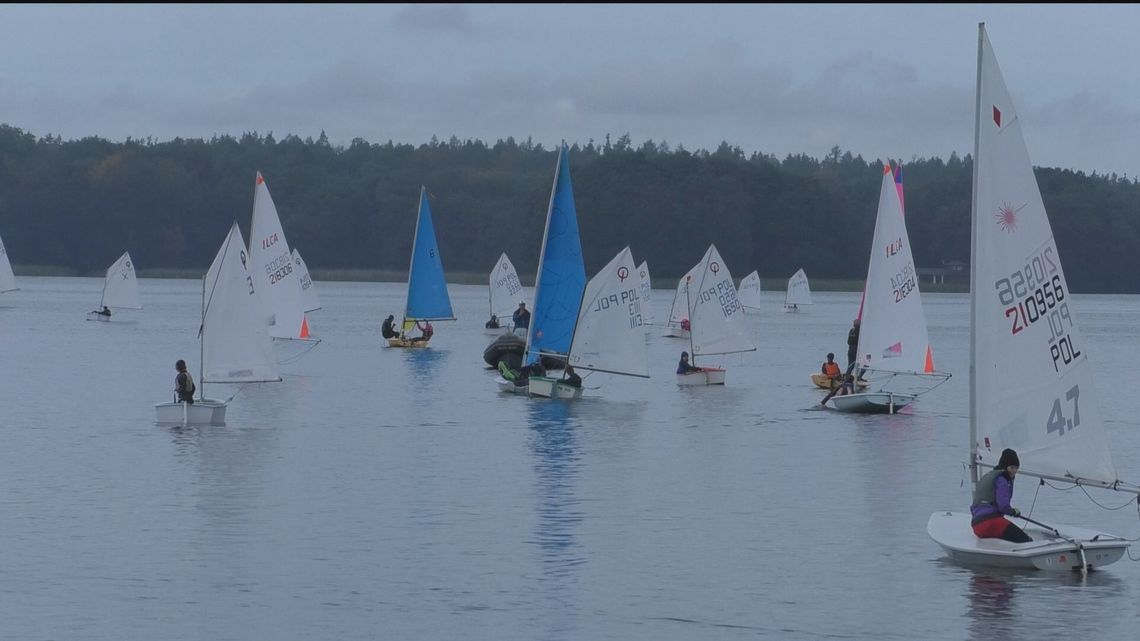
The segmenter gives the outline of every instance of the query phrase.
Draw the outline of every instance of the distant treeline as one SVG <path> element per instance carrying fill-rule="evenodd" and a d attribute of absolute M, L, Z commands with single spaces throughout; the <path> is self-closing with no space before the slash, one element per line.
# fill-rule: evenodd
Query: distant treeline
<path fill-rule="evenodd" d="M 81 274 L 101 272 L 126 249 L 142 270 L 205 270 L 235 219 L 248 239 L 255 171 L 264 174 L 291 245 L 299 250 L 314 273 L 370 270 L 407 273 L 420 184 L 428 188 L 445 271 L 487 273 L 504 251 L 528 281 L 536 269 L 557 151 L 528 141 L 433 140 L 421 145 L 369 142 L 358 138 L 346 147 L 332 146 L 323 133 L 318 140 L 248 133 L 238 138 L 107 141 L 96 136 L 68 142 L 51 135 L 40 137 L 0 124 L 0 235 L 16 268 L 65 268 Z M 648 141 L 636 147 L 626 135 L 570 147 L 570 163 L 587 271 L 591 275 L 628 243 L 637 261 L 648 260 L 656 286 L 669 288 L 714 242 L 737 279 L 756 268 L 765 279 L 786 278 L 802 266 L 812 279 L 861 279 L 865 276 L 881 178 L 881 163 L 835 148 L 823 159 L 793 154 L 781 159 L 723 143 L 714 151 L 693 151 Z M 1036 172 L 1072 290 L 1084 292 L 1140 293 L 1136 254 L 1140 244 L 1140 187 L 1135 179 L 1039 167 Z M 972 159 L 951 157 L 904 161 L 906 219 L 917 267 L 940 267 L 944 261 L 969 261 Z"/>

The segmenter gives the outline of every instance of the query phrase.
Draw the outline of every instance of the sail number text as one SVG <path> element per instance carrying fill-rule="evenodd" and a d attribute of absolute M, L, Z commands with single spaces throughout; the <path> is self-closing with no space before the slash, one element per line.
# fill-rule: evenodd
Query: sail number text
<path fill-rule="evenodd" d="M 908 262 L 906 266 L 890 279 L 891 284 L 895 298 L 895 302 L 898 303 L 905 299 L 916 287 L 915 271 L 913 266 L 913 262 Z"/>
<path fill-rule="evenodd" d="M 495 284 L 495 288 L 506 287 L 508 294 L 513 296 L 523 288 L 516 274 L 512 273 L 498 278 Z"/>
<path fill-rule="evenodd" d="M 1066 392 L 1065 399 L 1072 402 L 1072 417 L 1065 417 L 1061 399 L 1055 399 L 1050 415 L 1047 421 L 1047 433 L 1057 432 L 1059 436 L 1063 436 L 1066 430 L 1071 430 L 1079 426 L 1080 422 L 1079 403 L 1079 386 L 1074 386 Z"/>
<path fill-rule="evenodd" d="M 721 307 L 722 312 L 725 317 L 729 317 L 735 312 L 740 309 L 740 305 L 737 299 L 735 290 L 730 279 L 726 279 L 721 281 L 714 286 L 698 292 L 698 302 L 705 303 L 715 300 Z"/>
<path fill-rule="evenodd" d="M 1041 319 L 1046 319 L 1050 329 L 1048 345 L 1055 371 L 1059 373 L 1061 365 L 1068 365 L 1081 355 L 1070 332 L 1073 326 L 1073 320 L 1066 301 L 1065 285 L 1054 257 L 1054 248 L 1050 246 L 1044 249 L 1021 269 L 995 282 L 995 289 L 1002 305 L 1007 306 L 1003 314 L 1011 323 L 1011 335 L 1016 335 L 1025 330 Z"/>
<path fill-rule="evenodd" d="M 629 326 L 632 328 L 643 326 L 642 316 L 640 310 L 640 299 L 636 289 L 631 289 L 597 298 L 593 312 L 599 312 L 625 305 L 629 315 Z"/>
<path fill-rule="evenodd" d="M 269 276 L 270 284 L 275 284 L 293 272 L 292 259 L 289 253 L 284 253 L 265 265 L 265 270 Z"/>

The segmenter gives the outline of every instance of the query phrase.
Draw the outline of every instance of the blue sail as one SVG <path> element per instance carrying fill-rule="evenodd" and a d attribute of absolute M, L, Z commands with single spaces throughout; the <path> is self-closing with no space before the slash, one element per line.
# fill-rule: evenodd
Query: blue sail
<path fill-rule="evenodd" d="M 416 320 L 455 320 L 446 285 L 442 263 L 438 247 L 427 196 L 426 188 L 422 187 L 408 283 L 408 294 L 405 312 L 405 327 Z"/>
<path fill-rule="evenodd" d="M 586 281 L 586 277 L 568 160 L 568 149 L 564 143 L 559 152 L 558 163 L 549 206 L 535 289 L 533 317 L 528 332 L 525 364 L 535 363 L 542 353 L 568 354 L 571 344 Z"/>

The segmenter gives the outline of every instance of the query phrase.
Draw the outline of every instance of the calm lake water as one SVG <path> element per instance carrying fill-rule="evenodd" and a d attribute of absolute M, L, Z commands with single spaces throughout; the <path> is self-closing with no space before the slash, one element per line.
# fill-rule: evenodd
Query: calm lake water
<path fill-rule="evenodd" d="M 570 403 L 499 394 L 482 360 L 487 287 L 451 286 L 458 322 L 438 324 L 429 350 L 388 350 L 378 336 L 381 318 L 403 311 L 403 284 L 317 283 L 323 309 L 309 315 L 311 330 L 324 341 L 310 353 L 279 344 L 284 382 L 243 387 L 229 407 L 226 427 L 171 429 L 155 425 L 153 404 L 171 398 L 175 359 L 185 358 L 197 374 L 200 280 L 141 280 L 144 310 L 123 310 L 109 324 L 84 321 L 99 300 L 102 279 L 21 277 L 21 291 L 0 295 L 0 638 L 30 640 L 678 639 L 1134 639 L 1140 626 L 1140 565 L 1126 559 L 1088 577 L 970 570 L 947 563 L 924 529 L 932 510 L 968 508 L 968 295 L 923 294 L 937 367 L 955 376 L 898 416 L 858 417 L 814 408 L 823 395 L 807 380 L 829 350 L 845 360 L 847 331 L 858 306 L 858 293 L 817 293 L 801 314 L 780 314 L 783 292 L 765 293 L 765 309 L 750 317 L 758 352 L 724 357 L 729 383 L 723 388 L 680 389 L 672 375 L 685 340 L 650 337 L 651 380 L 595 374 L 586 377 L 587 397 Z M 1135 368 L 1140 359 L 1140 296 L 1075 296 L 1117 465 L 1126 480 L 1140 481 L 1140 419 L 1136 419 Z M 1081 490 L 1058 492 L 1021 477 L 1013 503 L 1041 520 L 1090 526 L 1131 537 L 1140 536 L 1135 502 L 1115 512 L 1097 508 Z M 655 317 L 664 318 L 673 291 L 654 290 Z M 1131 497 L 1089 490 L 1106 507 L 1124 506 Z M 210 396 L 229 397 L 237 386 L 208 385 Z"/>

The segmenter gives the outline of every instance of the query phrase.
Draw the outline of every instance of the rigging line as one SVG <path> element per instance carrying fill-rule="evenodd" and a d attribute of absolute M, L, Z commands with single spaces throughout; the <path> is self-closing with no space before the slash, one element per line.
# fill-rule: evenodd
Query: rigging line
<path fill-rule="evenodd" d="M 321 339 L 317 339 L 316 341 L 311 344 L 308 348 L 296 355 L 288 358 L 280 362 L 281 365 L 289 364 L 299 359 L 305 355 L 310 351 L 316 347 L 321 341 Z"/>
<path fill-rule="evenodd" d="M 1130 499 L 1125 503 L 1117 507 L 1110 507 L 1103 505 L 1089 494 L 1087 490 L 1084 486 L 1080 486 L 1082 491 L 1090 500 L 1099 507 L 1108 511 L 1114 511 L 1122 509 L 1135 502 L 1140 501 L 1140 496 L 1136 499 Z M 1140 503 L 1138 503 L 1138 510 L 1140 510 Z"/>

